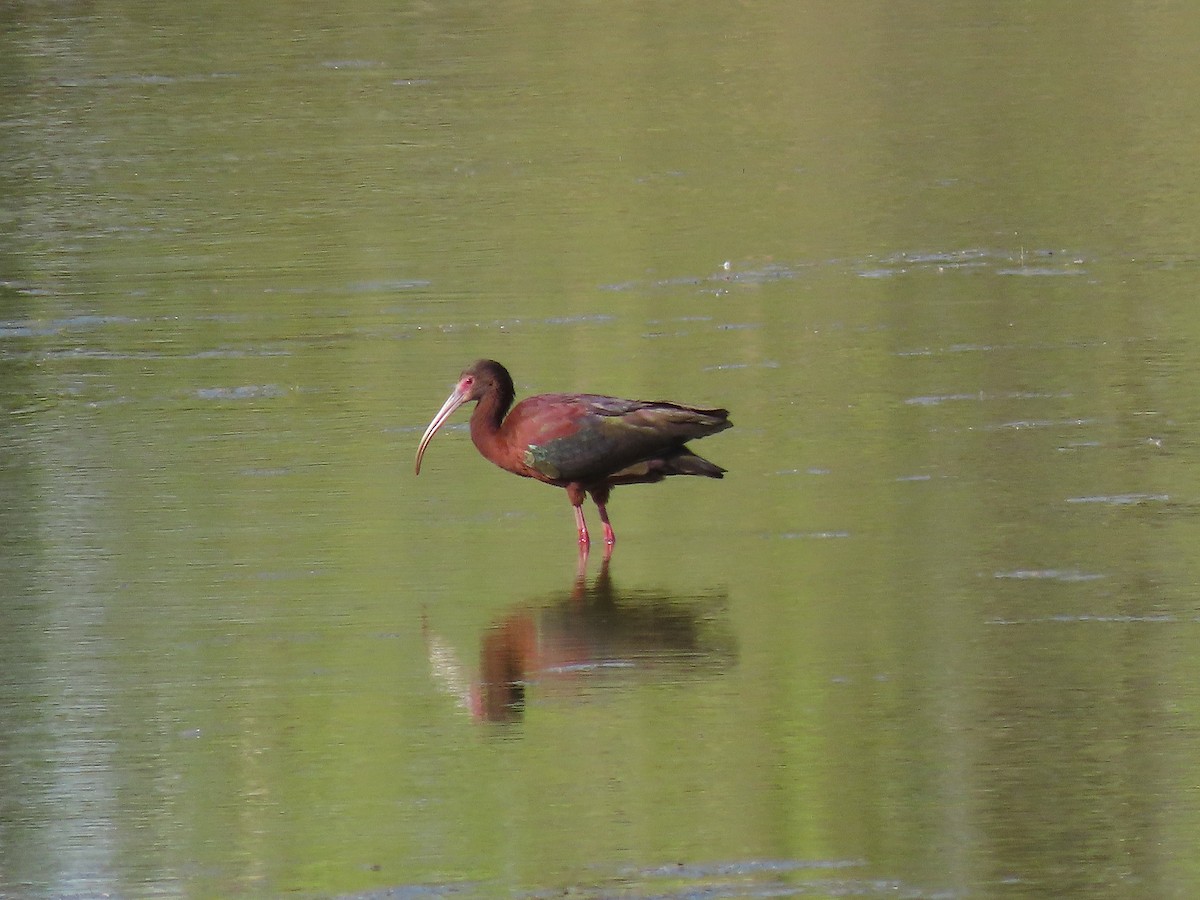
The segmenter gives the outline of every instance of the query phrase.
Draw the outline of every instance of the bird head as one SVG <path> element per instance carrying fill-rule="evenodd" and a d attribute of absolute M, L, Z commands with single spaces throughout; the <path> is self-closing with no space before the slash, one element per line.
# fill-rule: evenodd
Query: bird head
<path fill-rule="evenodd" d="M 478 360 L 462 372 L 453 391 L 429 424 L 422 437 L 416 454 L 415 465 L 415 474 L 419 475 L 423 455 L 433 436 L 458 408 L 468 402 L 477 402 L 485 397 L 493 397 L 500 402 L 502 414 L 512 402 L 514 391 L 511 377 L 503 366 L 493 360 Z"/>

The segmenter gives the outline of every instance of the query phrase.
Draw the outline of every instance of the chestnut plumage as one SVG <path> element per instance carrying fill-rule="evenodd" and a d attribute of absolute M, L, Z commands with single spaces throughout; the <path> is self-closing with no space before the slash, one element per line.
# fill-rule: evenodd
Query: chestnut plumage
<path fill-rule="evenodd" d="M 462 372 L 454 390 L 423 433 L 416 455 L 415 470 L 419 475 L 423 455 L 434 434 L 462 404 L 476 402 L 469 424 L 473 443 L 485 458 L 509 472 L 565 488 L 575 511 L 579 542 L 585 550 L 590 541 L 581 506 L 588 493 L 597 506 L 609 549 L 616 540 L 605 508 L 611 491 L 615 485 L 658 482 L 671 475 L 696 475 L 720 479 L 726 470 L 694 454 L 685 443 L 732 427 L 725 409 L 700 409 L 667 402 L 629 400 L 600 395 L 556 393 L 532 396 L 513 406 L 515 392 L 509 371 L 495 360 L 478 360 Z"/>

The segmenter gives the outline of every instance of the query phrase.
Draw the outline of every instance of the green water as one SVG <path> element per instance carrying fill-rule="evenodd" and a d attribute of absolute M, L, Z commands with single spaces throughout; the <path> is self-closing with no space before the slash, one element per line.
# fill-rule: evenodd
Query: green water
<path fill-rule="evenodd" d="M 7 896 L 572 896 L 1189 897 L 1200 891 L 1200 728 L 1196 423 L 1199 410 L 1197 12 L 1176 5 L 831 3 L 681 4 L 29 4 L 0 5 L 0 894 Z M 729 475 L 617 489 L 610 508 L 620 542 L 606 570 L 595 553 L 579 574 L 571 509 L 561 491 L 509 476 L 477 457 L 459 413 L 411 474 L 416 442 L 462 368 L 483 355 L 508 364 L 520 394 L 577 390 L 730 408 L 735 427 L 695 446 Z"/>

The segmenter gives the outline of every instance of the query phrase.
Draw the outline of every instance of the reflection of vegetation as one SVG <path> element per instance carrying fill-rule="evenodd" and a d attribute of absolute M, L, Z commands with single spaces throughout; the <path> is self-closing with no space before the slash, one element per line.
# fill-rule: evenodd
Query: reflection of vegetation
<path fill-rule="evenodd" d="M 476 716 L 491 721 L 516 721 L 524 715 L 527 690 L 531 684 L 554 696 L 578 696 L 597 687 L 594 679 L 609 674 L 625 679 L 690 678 L 701 672 L 719 672 L 734 662 L 733 640 L 716 621 L 724 615 L 724 594 L 682 598 L 666 592 L 647 590 L 620 592 L 613 586 L 607 560 L 590 586 L 582 571 L 571 591 L 514 609 L 488 628 L 481 639 L 478 678 L 469 684 L 452 651 L 425 626 L 433 674 Z"/>
<path fill-rule="evenodd" d="M 59 626 L 47 601 L 54 589 L 44 578 L 49 530 L 55 525 L 53 512 L 44 508 L 48 493 L 43 491 L 46 444 L 36 408 L 37 380 L 32 361 L 3 351 L 8 335 L 0 334 L 0 895 L 20 890 L 13 874 L 43 878 L 55 870 L 57 851 L 48 835 L 58 810 L 47 799 L 54 787 L 46 771 L 46 731 L 52 703 L 61 699 L 64 688 L 55 676 L 53 631 Z M 18 323 L 26 311 L 26 298 L 16 289 L 0 282 L 0 314 Z M 0 235 L 0 281 L 16 277 L 18 270 Z"/>

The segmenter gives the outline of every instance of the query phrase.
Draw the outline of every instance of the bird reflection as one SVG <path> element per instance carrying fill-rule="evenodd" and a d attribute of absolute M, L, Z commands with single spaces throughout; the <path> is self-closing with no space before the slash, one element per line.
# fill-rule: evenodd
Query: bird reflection
<path fill-rule="evenodd" d="M 616 676 L 678 680 L 703 673 L 719 673 L 736 661 L 735 645 L 724 619 L 727 596 L 722 590 L 684 597 L 660 590 L 618 591 L 614 586 L 606 559 L 590 585 L 582 566 L 571 589 L 515 607 L 486 630 L 480 641 L 478 671 L 471 676 L 451 647 L 424 622 L 424 633 L 433 679 L 478 720 L 510 724 L 523 720 L 527 691 L 534 689 L 549 695 L 577 697 L 596 685 L 595 679 Z"/>

